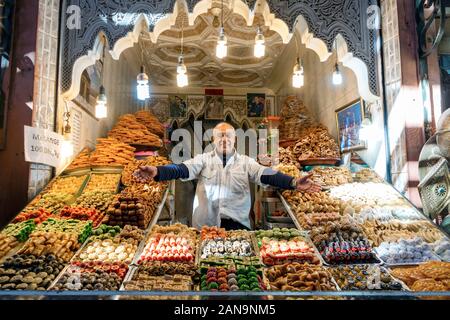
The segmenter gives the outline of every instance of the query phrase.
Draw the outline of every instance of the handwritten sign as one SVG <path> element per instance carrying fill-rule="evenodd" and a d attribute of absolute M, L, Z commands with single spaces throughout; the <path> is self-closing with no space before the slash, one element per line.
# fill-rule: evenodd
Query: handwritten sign
<path fill-rule="evenodd" d="M 61 147 L 64 137 L 52 131 L 34 127 L 24 126 L 24 132 L 25 160 L 29 162 L 45 164 L 50 166 L 57 167 L 61 162 Z"/>

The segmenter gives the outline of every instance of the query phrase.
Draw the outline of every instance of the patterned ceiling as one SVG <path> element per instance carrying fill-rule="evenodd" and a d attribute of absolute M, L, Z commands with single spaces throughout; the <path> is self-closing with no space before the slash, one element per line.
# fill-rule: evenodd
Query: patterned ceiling
<path fill-rule="evenodd" d="M 142 33 L 138 43 L 134 47 L 137 56 L 141 56 L 141 49 L 151 84 L 161 86 L 176 86 L 176 67 L 181 48 L 180 42 L 183 24 L 185 63 L 188 69 L 189 85 L 203 87 L 209 86 L 236 87 L 264 87 L 266 80 L 270 75 L 276 60 L 284 48 L 281 37 L 275 32 L 263 26 L 262 30 L 266 40 L 266 54 L 264 58 L 258 59 L 253 56 L 253 45 L 257 27 L 262 24 L 262 16 L 256 16 L 253 25 L 249 27 L 241 16 L 230 12 L 225 7 L 224 14 L 224 27 L 228 42 L 228 56 L 222 60 L 215 57 L 215 50 L 220 24 L 220 9 L 215 12 L 218 17 L 209 10 L 207 14 L 200 15 L 195 21 L 194 26 L 188 26 L 186 15 L 182 13 L 178 16 L 175 26 L 161 34 L 156 44 L 151 41 L 148 33 Z"/>

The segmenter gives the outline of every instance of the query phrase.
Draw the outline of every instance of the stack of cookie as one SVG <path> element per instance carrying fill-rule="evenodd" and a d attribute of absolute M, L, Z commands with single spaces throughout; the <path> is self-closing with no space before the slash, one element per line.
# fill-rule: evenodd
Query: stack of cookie
<path fill-rule="evenodd" d="M 91 165 L 100 166 L 123 166 L 127 165 L 130 161 L 134 159 L 134 154 L 135 148 L 132 147 L 113 138 L 98 138 L 97 143 L 96 150 L 92 153 L 90 157 L 90 161 Z"/>
<path fill-rule="evenodd" d="M 162 147 L 162 140 L 156 135 L 152 133 L 147 129 L 145 125 L 139 123 L 135 116 L 131 114 L 125 114 L 119 118 L 119 120 L 112 130 L 109 132 L 108 137 L 116 139 L 124 143 L 131 144 L 144 145 L 154 147 Z"/>
<path fill-rule="evenodd" d="M 135 113 L 135 116 L 138 122 L 142 124 L 152 133 L 162 138 L 164 137 L 165 129 L 164 127 L 156 117 L 149 111 L 145 110 L 142 110 Z"/>

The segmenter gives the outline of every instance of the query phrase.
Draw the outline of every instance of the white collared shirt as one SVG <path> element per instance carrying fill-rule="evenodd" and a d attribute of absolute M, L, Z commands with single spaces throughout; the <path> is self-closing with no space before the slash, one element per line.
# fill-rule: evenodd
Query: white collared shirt
<path fill-rule="evenodd" d="M 194 228 L 200 228 L 204 225 L 211 226 L 220 226 L 221 218 L 228 218 L 236 221 L 251 229 L 249 214 L 251 207 L 251 195 L 249 185 L 249 181 L 258 184 L 263 185 L 260 179 L 266 167 L 259 164 L 253 159 L 247 156 L 236 153 L 228 161 L 224 168 L 222 160 L 214 150 L 197 156 L 187 161 L 183 162 L 187 167 L 189 171 L 189 178 L 180 180 L 185 181 L 198 179 L 198 181 L 194 203 L 192 223 Z"/>

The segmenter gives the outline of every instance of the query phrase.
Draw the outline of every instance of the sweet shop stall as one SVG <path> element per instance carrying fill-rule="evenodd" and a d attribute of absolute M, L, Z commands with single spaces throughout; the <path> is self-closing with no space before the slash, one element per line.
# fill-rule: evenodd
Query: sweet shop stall
<path fill-rule="evenodd" d="M 10 221 L 0 230 L 0 297 L 26 297 L 45 299 L 82 296 L 97 299 L 318 299 L 450 299 L 450 240 L 447 227 L 449 178 L 446 154 L 425 168 L 416 192 L 409 189 L 408 179 L 392 170 L 402 159 L 402 152 L 392 147 L 387 118 L 379 47 L 380 29 L 367 27 L 367 10 L 373 1 L 297 2 L 288 6 L 284 1 L 160 1 L 155 4 L 139 1 L 84 1 L 78 1 L 81 11 L 79 28 L 60 28 L 58 60 L 57 103 L 54 116 L 57 135 L 62 137 L 60 161 L 43 177 L 45 161 L 31 168 L 30 181 L 29 200 L 19 212 L 10 212 Z M 205 224 L 196 227 L 192 217 L 196 207 L 195 190 L 204 187 L 201 181 L 143 179 L 135 173 L 141 168 L 178 164 L 208 146 L 211 140 L 203 134 L 224 121 L 238 130 L 256 132 L 254 164 L 321 187 L 317 193 L 250 183 L 236 198 L 250 197 L 250 224 L 237 228 Z M 446 141 L 440 133 L 448 132 L 448 119 L 444 117 L 432 142 L 439 146 Z M 35 128 L 46 121 L 47 113 L 36 113 Z M 62 13 L 60 25 L 74 22 Z M 251 157 L 251 138 L 243 150 Z"/>

